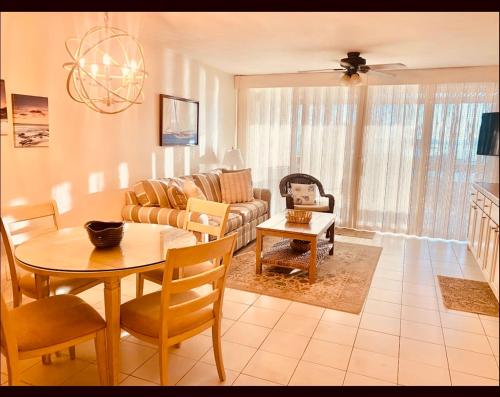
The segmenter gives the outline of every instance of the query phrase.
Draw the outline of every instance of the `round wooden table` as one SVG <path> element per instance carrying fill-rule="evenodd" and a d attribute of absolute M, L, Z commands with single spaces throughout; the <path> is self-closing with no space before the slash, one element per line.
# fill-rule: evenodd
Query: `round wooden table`
<path fill-rule="evenodd" d="M 19 266 L 35 274 L 35 280 L 40 296 L 48 296 L 48 281 L 50 276 L 82 278 L 101 278 L 104 283 L 104 295 L 107 332 L 108 365 L 111 385 L 117 385 L 120 365 L 119 349 L 120 339 L 120 279 L 127 275 L 156 269 L 162 266 L 169 248 L 182 247 L 196 244 L 196 237 L 191 232 L 169 226 L 152 224 L 126 223 L 124 227 L 124 235 L 119 247 L 107 249 L 96 249 L 91 243 L 83 226 L 62 229 L 40 235 L 25 242 L 16 247 L 15 254 Z"/>

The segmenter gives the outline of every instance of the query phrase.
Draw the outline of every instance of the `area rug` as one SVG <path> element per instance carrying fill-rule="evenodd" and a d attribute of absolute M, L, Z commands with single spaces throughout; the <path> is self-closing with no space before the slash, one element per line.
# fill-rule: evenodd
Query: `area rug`
<path fill-rule="evenodd" d="M 375 236 L 375 232 L 358 230 L 346 228 L 340 228 L 336 227 L 335 230 L 335 234 L 338 235 L 353 237 L 360 238 L 371 239 Z"/>
<path fill-rule="evenodd" d="M 233 258 L 226 281 L 226 286 L 232 288 L 291 300 L 357 314 L 361 312 L 382 248 L 341 242 L 336 242 L 333 256 L 327 255 L 318 267 L 316 283 L 310 284 L 308 280 L 308 272 L 300 269 L 293 269 L 269 265 L 263 265 L 262 275 L 255 274 L 255 243 L 238 252 Z M 264 251 L 280 240 L 268 238 L 264 242 Z"/>
<path fill-rule="evenodd" d="M 444 304 L 448 309 L 476 313 L 498 317 L 499 315 L 499 305 L 495 296 L 488 283 L 472 280 L 462 279 L 438 275 L 439 284 Z"/>

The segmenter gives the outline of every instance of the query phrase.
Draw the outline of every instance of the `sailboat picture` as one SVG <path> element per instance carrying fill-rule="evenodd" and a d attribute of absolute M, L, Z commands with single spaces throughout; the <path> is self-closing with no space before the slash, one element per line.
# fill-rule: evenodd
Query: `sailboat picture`
<path fill-rule="evenodd" d="M 165 95 L 160 95 L 160 146 L 183 145 L 198 145 L 198 128 L 199 102 L 193 100 Z"/>

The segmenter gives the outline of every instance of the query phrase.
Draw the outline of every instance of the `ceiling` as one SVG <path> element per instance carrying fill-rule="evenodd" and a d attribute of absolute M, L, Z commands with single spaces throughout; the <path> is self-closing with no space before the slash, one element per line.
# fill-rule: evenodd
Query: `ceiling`
<path fill-rule="evenodd" d="M 232 12 L 209 13 L 195 12 L 166 12 L 161 14 L 160 31 L 154 35 L 170 48 L 184 53 L 199 61 L 229 73 L 239 75 L 281 73 L 291 73 L 302 70 L 338 67 L 337 60 L 346 56 L 347 51 L 360 51 L 370 64 L 403 62 L 411 69 L 492 65 L 499 65 L 499 14 L 495 12 L 444 12 L 440 13 L 418 12 L 386 12 L 382 13 L 360 12 L 303 13 L 267 12 L 242 13 Z"/>

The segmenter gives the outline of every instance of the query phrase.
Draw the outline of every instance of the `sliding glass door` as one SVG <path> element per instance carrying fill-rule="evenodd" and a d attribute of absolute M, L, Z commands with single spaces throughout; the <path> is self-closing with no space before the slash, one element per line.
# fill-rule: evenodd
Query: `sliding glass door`
<path fill-rule="evenodd" d="M 322 182 L 326 191 L 335 194 L 338 225 L 358 228 L 453 239 L 466 239 L 468 188 L 471 182 L 480 178 L 482 161 L 475 153 L 481 116 L 483 112 L 498 110 L 498 83 L 468 83 L 462 84 L 392 85 L 361 87 L 310 87 L 245 89 L 240 92 L 238 140 L 248 167 L 251 167 L 255 185 L 269 188 L 273 191 L 272 212 L 281 211 L 285 206 L 278 189 L 280 179 L 289 173 L 301 172 L 313 175 Z"/>

